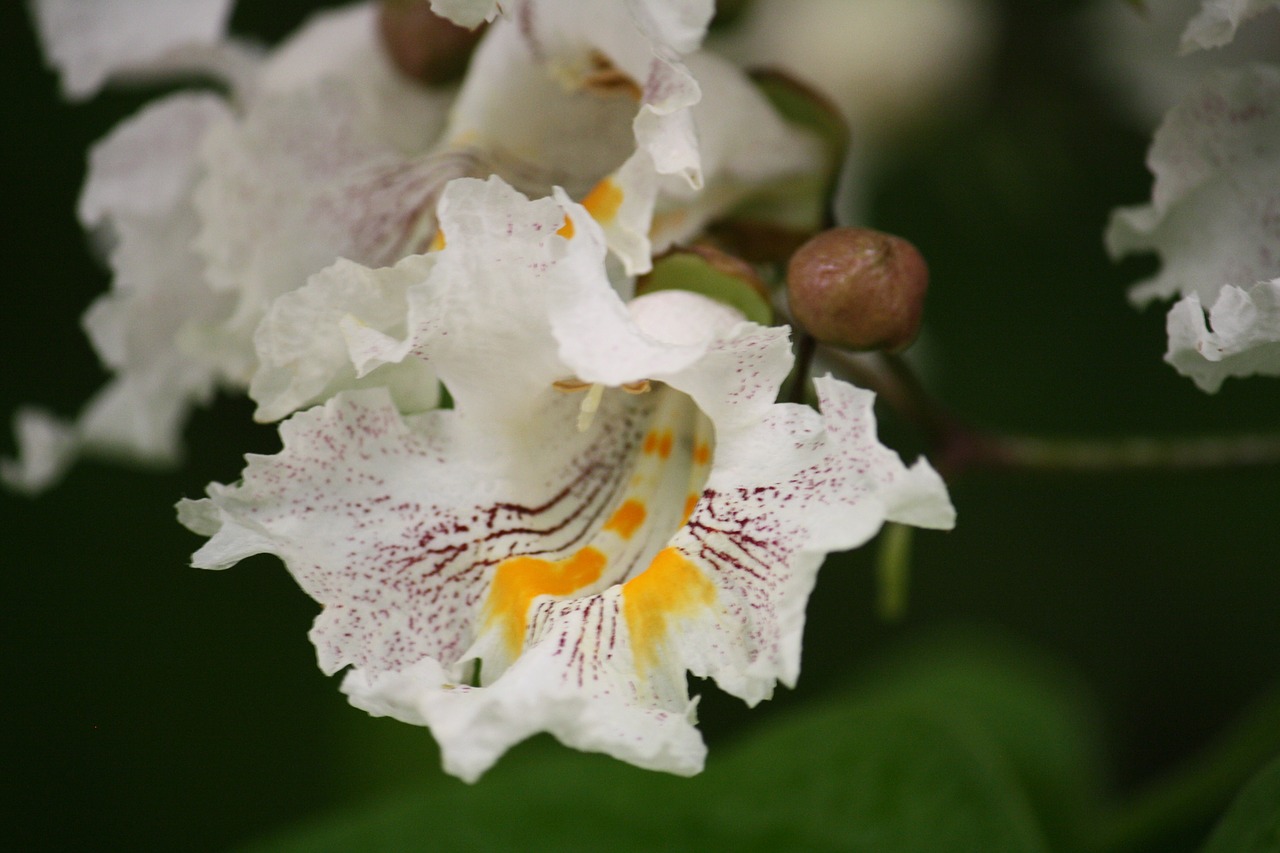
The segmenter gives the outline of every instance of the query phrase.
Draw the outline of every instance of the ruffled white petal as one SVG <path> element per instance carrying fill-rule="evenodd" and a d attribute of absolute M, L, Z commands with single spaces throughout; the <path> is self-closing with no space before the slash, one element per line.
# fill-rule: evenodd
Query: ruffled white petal
<path fill-rule="evenodd" d="M 1280 376 L 1280 279 L 1258 283 L 1247 289 L 1234 286 L 1223 287 L 1206 318 L 1200 299 L 1194 294 L 1175 304 L 1168 314 L 1169 349 L 1166 358 L 1180 373 L 1193 379 L 1198 387 L 1207 392 L 1216 392 L 1226 378 L 1255 375 Z"/>
<path fill-rule="evenodd" d="M 1246 20 L 1272 7 L 1279 5 L 1275 0 L 1204 0 L 1201 10 L 1188 24 L 1182 36 L 1181 51 L 1187 53 L 1197 50 L 1224 46 L 1234 39 L 1237 28 Z"/>
<path fill-rule="evenodd" d="M 358 90 L 336 79 L 283 95 L 266 95 L 254 103 L 241 121 L 221 126 L 206 135 L 201 152 L 207 173 L 194 194 L 203 225 L 195 245 L 205 261 L 209 284 L 237 299 L 236 315 L 221 332 L 221 350 L 238 359 L 239 381 L 247 383 L 254 368 L 252 334 L 274 298 L 302 287 L 310 276 L 342 257 L 370 265 L 385 265 L 427 247 L 435 231 L 434 206 L 445 181 L 471 167 L 466 159 L 407 156 L 398 149 L 396 141 L 377 134 L 387 120 L 370 117 L 380 105 L 360 97 Z M 426 148 L 440 113 L 402 114 L 399 128 L 416 127 Z M 235 371 L 238 364 L 227 362 L 227 372 Z"/>
<path fill-rule="evenodd" d="M 407 287 L 426 279 L 435 257 L 414 255 L 381 274 L 344 259 L 313 277 L 309 284 L 276 300 L 254 334 L 259 364 L 248 393 L 258 403 L 257 420 L 277 420 L 346 389 L 369 385 L 388 386 L 402 411 L 420 411 L 436 406 L 439 387 L 430 368 L 407 352 Z M 388 349 L 397 349 L 395 357 L 377 358 Z M 377 370 L 383 361 L 387 368 Z"/>
<path fill-rule="evenodd" d="M 1280 68 L 1254 67 L 1213 73 L 1169 113 L 1156 135 L 1147 161 L 1156 178 L 1151 205 L 1121 209 L 1115 212 L 1107 234 L 1108 249 L 1116 256 L 1143 251 L 1158 251 L 1163 261 L 1158 275 L 1135 286 L 1130 297 L 1139 304 L 1155 298 L 1197 294 L 1203 304 L 1212 304 L 1223 285 L 1245 286 L 1280 275 L 1280 185 L 1274 178 L 1280 171 Z"/>
<path fill-rule="evenodd" d="M 232 71 L 241 61 L 233 47 L 225 44 L 222 37 L 235 0 L 38 0 L 32 5 L 42 46 L 51 63 L 60 71 L 64 93 L 70 98 L 81 99 L 94 95 L 110 78 L 140 76 L 183 71 Z"/>

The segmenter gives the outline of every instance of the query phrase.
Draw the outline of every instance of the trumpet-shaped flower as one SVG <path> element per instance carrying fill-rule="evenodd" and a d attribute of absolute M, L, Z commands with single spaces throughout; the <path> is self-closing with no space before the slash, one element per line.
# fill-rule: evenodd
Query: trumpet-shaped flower
<path fill-rule="evenodd" d="M 418 358 L 442 378 L 456 406 L 405 416 L 382 389 L 347 391 L 282 423 L 283 451 L 251 459 L 239 485 L 210 485 L 208 498 L 179 506 L 184 524 L 211 538 L 194 556 L 196 566 L 222 569 L 253 553 L 275 553 L 323 609 L 310 633 L 325 673 L 350 668 L 342 687 L 356 706 L 433 729 L 450 772 L 474 780 L 511 745 L 542 730 L 577 748 L 601 751 L 645 767 L 686 774 L 700 770 L 705 750 L 696 731 L 685 673 L 709 678 L 752 705 L 797 678 L 804 605 L 824 554 L 864 543 L 885 520 L 949 528 L 954 515 L 939 477 L 923 461 L 909 469 L 875 439 L 870 394 L 829 378 L 817 382 L 822 411 L 772 402 L 792 363 L 786 330 L 747 323 L 735 311 L 694 294 L 669 290 L 626 302 L 608 281 L 604 232 L 584 208 L 563 194 L 530 202 L 497 178 L 450 183 L 439 207 L 446 248 L 376 272 L 341 263 L 315 277 L 292 304 L 294 321 L 314 324 L 323 304 L 356 371 Z"/>

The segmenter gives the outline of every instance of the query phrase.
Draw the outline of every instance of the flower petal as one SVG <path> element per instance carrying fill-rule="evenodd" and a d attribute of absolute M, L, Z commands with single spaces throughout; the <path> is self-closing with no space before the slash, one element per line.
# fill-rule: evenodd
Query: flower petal
<path fill-rule="evenodd" d="M 1182 36 L 1181 52 L 1188 53 L 1200 49 L 1220 47 L 1231 42 L 1240 24 L 1250 18 L 1280 4 L 1273 0 L 1204 0 L 1201 11 L 1189 22 Z"/>
<path fill-rule="evenodd" d="M 206 136 L 202 152 L 207 171 L 194 197 L 204 224 L 196 242 L 211 286 L 236 295 L 236 315 L 224 331 L 224 348 L 248 354 L 243 382 L 249 382 L 253 332 L 273 299 L 301 287 L 310 276 L 342 257 L 376 266 L 392 263 L 404 256 L 425 249 L 435 231 L 434 208 L 440 191 L 450 178 L 471 168 L 470 160 L 454 157 L 405 156 L 390 140 L 377 136 L 378 121 L 368 121 L 368 111 L 377 109 L 343 81 L 329 80 L 293 93 L 258 98 L 240 123 L 221 125 Z M 417 125 L 425 144 L 433 131 L 431 117 Z"/>
<path fill-rule="evenodd" d="M 1226 378 L 1256 375 L 1280 376 L 1280 279 L 1256 284 L 1248 289 L 1232 286 L 1223 287 L 1209 313 L 1208 324 L 1198 296 L 1194 294 L 1175 304 L 1168 314 L 1169 350 L 1165 359 L 1182 374 L 1191 377 L 1202 390 L 1215 393 Z"/>
<path fill-rule="evenodd" d="M 407 351 L 407 287 L 426 279 L 435 256 L 409 256 L 381 275 L 343 258 L 312 278 L 306 286 L 277 298 L 253 335 L 259 364 L 248 391 L 259 406 L 255 416 L 260 421 L 279 420 L 294 411 L 325 400 L 342 390 L 378 384 L 390 388 L 401 411 L 424 411 L 438 403 L 438 385 L 430 368 Z M 395 350 L 394 357 L 385 357 L 387 349 Z"/>
<path fill-rule="evenodd" d="M 222 39 L 235 0 L 37 0 L 32 6 L 44 53 L 61 73 L 63 90 L 68 98 L 83 99 L 95 94 L 111 77 L 186 71 L 229 70 L 243 60 Z"/>
<path fill-rule="evenodd" d="M 1142 251 L 1158 251 L 1164 263 L 1158 275 L 1135 286 L 1130 298 L 1139 304 L 1155 298 L 1197 294 L 1203 304 L 1212 304 L 1223 285 L 1245 286 L 1280 275 L 1280 187 L 1273 178 L 1280 166 L 1280 68 L 1254 67 L 1213 73 L 1168 114 L 1155 138 L 1147 160 L 1155 176 L 1152 204 L 1116 210 L 1107 234 L 1108 249 L 1116 256 Z"/>
<path fill-rule="evenodd" d="M 89 176 L 79 207 L 85 225 L 97 227 L 111 245 L 112 290 L 94 303 L 85 316 L 85 329 L 106 366 L 117 374 L 72 424 L 58 426 L 56 439 L 19 442 L 24 459 L 10 471 L 26 470 L 19 478 L 27 489 L 44 488 L 80 451 L 106 452 L 150 461 L 171 462 L 180 454 L 179 435 L 191 406 L 209 399 L 220 374 L 218 365 L 205 359 L 194 343 L 202 324 L 217 324 L 229 316 L 230 301 L 205 287 L 201 262 L 190 248 L 198 227 L 190 201 L 191 188 L 198 171 L 192 143 L 213 126 L 228 119 L 230 109 L 214 95 L 175 95 L 153 104 L 119 126 L 91 151 Z M 32 420 L 18 428 L 33 437 Z"/>

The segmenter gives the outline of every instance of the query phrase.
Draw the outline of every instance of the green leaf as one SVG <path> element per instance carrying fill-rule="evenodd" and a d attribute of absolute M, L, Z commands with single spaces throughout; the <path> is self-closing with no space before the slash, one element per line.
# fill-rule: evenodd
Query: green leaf
<path fill-rule="evenodd" d="M 966 631 L 945 631 L 879 663 L 871 675 L 877 700 L 936 717 L 975 738 L 987 738 L 1009 766 L 1019 788 L 1025 792 L 1050 841 L 1059 849 L 1076 848 L 1096 819 L 1104 781 L 1101 724 L 1088 690 L 1072 675 L 1019 645 Z"/>
<path fill-rule="evenodd" d="M 1202 853 L 1280 853 L 1280 757 L 1265 768 L 1245 786 L 1213 833 Z"/>

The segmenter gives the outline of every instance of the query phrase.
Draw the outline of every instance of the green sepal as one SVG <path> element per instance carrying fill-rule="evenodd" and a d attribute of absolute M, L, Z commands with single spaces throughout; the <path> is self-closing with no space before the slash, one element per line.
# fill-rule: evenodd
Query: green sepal
<path fill-rule="evenodd" d="M 718 268 L 709 260 L 695 251 L 678 250 L 656 260 L 652 271 L 641 279 L 637 286 L 637 295 L 666 290 L 683 290 L 697 293 L 730 306 L 741 312 L 747 320 L 763 325 L 771 325 L 773 318 L 772 308 L 762 292 L 763 285 Z"/>

